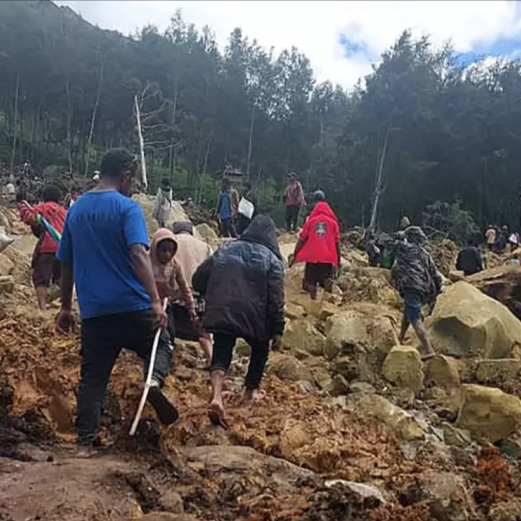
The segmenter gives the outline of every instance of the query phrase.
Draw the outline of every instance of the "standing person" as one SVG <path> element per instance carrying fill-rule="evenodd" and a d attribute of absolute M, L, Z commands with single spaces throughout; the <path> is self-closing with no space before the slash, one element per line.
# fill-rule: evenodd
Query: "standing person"
<path fill-rule="evenodd" d="M 194 274 L 197 268 L 212 255 L 212 248 L 205 242 L 193 235 L 193 224 L 189 221 L 174 222 L 173 230 L 178 247 L 176 255 L 176 259 L 180 266 L 190 286 Z M 206 367 L 209 368 L 212 360 L 212 346 L 211 335 L 200 328 L 199 318 L 195 321 L 191 319 L 179 287 L 175 287 L 172 299 L 172 308 L 177 338 L 189 341 L 198 341 L 206 357 Z M 201 296 L 194 292 L 192 288 L 196 311 L 198 316 L 203 314 L 204 308 L 204 302 Z"/>
<path fill-rule="evenodd" d="M 57 330 L 66 334 L 76 325 L 72 309 L 72 291 L 75 282 L 81 318 L 81 367 L 76 424 L 80 456 L 90 455 L 98 426 L 105 392 L 114 365 L 123 347 L 132 350 L 145 360 L 145 369 L 148 365 L 156 330 L 167 326 L 167 316 L 158 292 L 148 251 L 149 241 L 143 212 L 138 204 L 129 198 L 137 170 L 137 159 L 125 149 L 115 149 L 107 151 L 101 162 L 101 180 L 95 188 L 81 196 L 68 213 L 57 257 L 62 262 L 61 307 L 57 320 Z M 163 424 L 175 423 L 179 413 L 160 390 L 170 369 L 172 348 L 168 335 L 162 330 L 154 364 L 152 384 L 148 399 Z"/>
<path fill-rule="evenodd" d="M 246 229 L 256 214 L 257 204 L 257 199 L 253 193 L 251 183 L 247 182 L 244 185 L 244 189 L 241 200 L 239 201 L 237 217 L 237 226 L 236 226 L 238 235 L 241 235 Z"/>
<path fill-rule="evenodd" d="M 156 196 L 153 215 L 157 222 L 160 228 L 164 228 L 171 215 L 173 196 L 173 192 L 169 180 L 165 178 L 162 181 L 161 185 L 158 189 Z"/>
<path fill-rule="evenodd" d="M 423 304 L 432 303 L 441 291 L 442 280 L 429 253 L 424 249 L 427 239 L 420 227 L 410 226 L 405 231 L 405 240 L 397 241 L 395 249 L 395 260 L 391 273 L 394 284 L 404 301 L 405 306 L 399 340 L 400 344 L 404 342 L 407 330 L 410 324 L 414 328 L 422 347 L 422 359 L 426 360 L 434 357 L 435 353 L 428 337 L 425 325 L 422 319 L 421 308 Z"/>
<path fill-rule="evenodd" d="M 368 229 L 365 234 L 364 238 L 365 250 L 368 255 L 369 265 L 371 267 L 379 267 L 381 263 L 381 250 L 377 243 L 377 239 L 374 235 L 372 231 Z"/>
<path fill-rule="evenodd" d="M 470 276 L 483 270 L 483 263 L 481 253 L 476 245 L 474 240 L 470 239 L 467 246 L 461 249 L 458 254 L 456 265 L 456 269 L 463 272 L 465 276 Z"/>
<path fill-rule="evenodd" d="M 288 175 L 288 182 L 284 192 L 283 197 L 286 207 L 285 213 L 286 227 L 288 232 L 297 231 L 298 227 L 298 221 L 300 209 L 304 206 L 305 202 L 304 192 L 301 183 L 298 181 L 296 173 L 293 172 Z"/>
<path fill-rule="evenodd" d="M 229 178 L 224 178 L 222 184 L 222 189 L 219 195 L 216 212 L 220 222 L 220 231 L 222 237 L 231 237 L 236 238 L 237 234 L 235 228 L 234 221 L 237 214 L 238 204 L 238 194 L 236 190 L 232 188 Z"/>
<path fill-rule="evenodd" d="M 271 346 L 277 345 L 284 330 L 284 270 L 282 257 L 277 242 L 275 226 L 270 217 L 258 215 L 238 240 L 223 244 L 214 255 L 199 267 L 193 277 L 193 288 L 206 298 L 206 309 L 203 319 L 204 329 L 214 334 L 214 347 L 210 375 L 213 394 L 208 412 L 212 424 L 227 427 L 222 396 L 222 386 L 231 363 L 236 339 L 243 338 L 249 343 L 252 349 L 245 385 L 243 400 L 248 403 L 259 397 L 257 393 Z"/>
<path fill-rule="evenodd" d="M 6 184 L 6 191 L 7 199 L 8 203 L 12 203 L 15 202 L 16 196 L 16 189 L 14 183 L 10 181 Z"/>
<path fill-rule="evenodd" d="M 318 202 L 310 215 L 304 224 L 294 251 L 291 264 L 305 262 L 304 286 L 309 292 L 312 300 L 317 300 L 317 290 L 319 286 L 330 292 L 332 287 L 333 270 L 340 265 L 340 231 L 337 218 L 327 202 Z"/>
<path fill-rule="evenodd" d="M 493 251 L 497 238 L 497 233 L 496 229 L 493 225 L 489 225 L 486 230 L 485 235 L 485 237 L 489 251 Z"/>
<path fill-rule="evenodd" d="M 60 284 L 60 264 L 56 259 L 56 253 L 58 249 L 58 243 L 36 219 L 38 213 L 50 223 L 58 232 L 62 233 L 66 217 L 66 210 L 59 204 L 61 197 L 61 192 L 56 186 L 48 185 L 43 190 L 43 203 L 32 208 L 24 201 L 20 202 L 19 207 L 20 218 L 25 223 L 31 226 L 33 232 L 38 238 L 33 254 L 31 263 L 33 283 L 36 293 L 40 310 L 46 310 L 48 287 L 53 283 Z"/>

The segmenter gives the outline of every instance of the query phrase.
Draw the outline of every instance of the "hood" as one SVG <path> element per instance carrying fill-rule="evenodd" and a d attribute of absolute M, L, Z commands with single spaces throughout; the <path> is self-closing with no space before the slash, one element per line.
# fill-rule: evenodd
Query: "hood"
<path fill-rule="evenodd" d="M 173 233 L 169 230 L 165 228 L 160 228 L 153 234 L 150 249 L 150 257 L 153 265 L 159 264 L 157 257 L 157 246 L 162 240 L 169 239 L 173 241 L 177 248 L 177 242 Z"/>
<path fill-rule="evenodd" d="M 240 237 L 240 240 L 252 243 L 262 244 L 273 252 L 278 258 L 282 260 L 282 255 L 281 255 L 277 239 L 275 225 L 272 219 L 268 216 L 263 215 L 259 215 L 254 218 L 245 231 Z"/>
<path fill-rule="evenodd" d="M 309 216 L 309 218 L 316 217 L 322 215 L 330 218 L 336 221 L 339 221 L 330 206 L 325 202 L 321 201 L 316 203 L 316 204 Z"/>
<path fill-rule="evenodd" d="M 422 246 L 427 242 L 427 238 L 423 231 L 420 227 L 416 226 L 409 226 L 404 232 L 406 240 L 410 243 Z"/>

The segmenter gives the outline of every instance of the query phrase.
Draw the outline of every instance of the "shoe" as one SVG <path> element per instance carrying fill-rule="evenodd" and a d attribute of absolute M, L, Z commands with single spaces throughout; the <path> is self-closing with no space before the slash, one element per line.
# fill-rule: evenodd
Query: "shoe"
<path fill-rule="evenodd" d="M 178 420 L 179 414 L 177 409 L 166 397 L 156 385 L 150 388 L 147 398 L 147 401 L 152 405 L 161 423 L 166 426 L 173 424 Z"/>

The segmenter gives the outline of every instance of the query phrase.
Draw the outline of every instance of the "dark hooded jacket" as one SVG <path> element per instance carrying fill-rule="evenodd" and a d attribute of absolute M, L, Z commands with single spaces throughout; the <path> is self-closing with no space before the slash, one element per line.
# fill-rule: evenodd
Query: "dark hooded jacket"
<path fill-rule="evenodd" d="M 203 319 L 204 330 L 214 333 L 220 333 L 255 341 L 265 341 L 283 333 L 285 324 L 284 317 L 284 265 L 277 241 L 274 222 L 268 216 L 258 215 L 238 240 L 225 243 L 214 254 L 197 269 L 192 280 L 194 290 L 204 296 L 206 301 L 206 310 Z"/>
<path fill-rule="evenodd" d="M 394 249 L 394 256 L 395 260 L 392 270 L 392 278 L 395 286 L 402 295 L 408 292 L 415 292 L 421 295 L 425 301 L 435 298 L 441 289 L 442 281 L 439 273 L 430 254 L 425 250 L 424 246 L 427 240 L 421 228 L 414 226 L 410 226 L 404 233 L 405 236 L 403 240 L 398 240 Z"/>

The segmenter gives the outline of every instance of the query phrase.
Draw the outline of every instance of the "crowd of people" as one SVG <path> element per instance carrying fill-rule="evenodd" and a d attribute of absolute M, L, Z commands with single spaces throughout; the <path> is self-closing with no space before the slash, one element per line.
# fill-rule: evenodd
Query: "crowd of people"
<path fill-rule="evenodd" d="M 54 280 L 60 284 L 61 307 L 55 323 L 59 332 L 67 335 L 76 328 L 76 317 L 73 311 L 73 290 L 75 286 L 81 322 L 81 366 L 76 425 L 80 455 L 92 454 L 106 388 L 114 365 L 123 348 L 134 351 L 144 360 L 145 373 L 152 363 L 152 379 L 148 400 L 164 425 L 174 424 L 179 416 L 177 408 L 162 390 L 172 362 L 172 355 L 176 339 L 198 342 L 205 358 L 203 369 L 209 370 L 212 394 L 207 413 L 211 422 L 225 428 L 229 426 L 222 391 L 237 339 L 242 338 L 252 347 L 242 400 L 245 405 L 263 398 L 260 386 L 270 350 L 279 344 L 285 328 L 284 264 L 273 219 L 259 213 L 250 184 L 244 184 L 241 196 L 224 178 L 216 209 L 222 235 L 236 240 L 226 241 L 214 252 L 208 244 L 196 237 L 191 221 L 175 221 L 171 230 L 167 227 L 173 200 L 172 187 L 163 181 L 157 193 L 154 215 L 160 226 L 150 240 L 142 209 L 131 197 L 138 166 L 136 158 L 125 149 L 112 149 L 103 156 L 98 174 L 91 189 L 65 207 L 59 189 L 49 184 L 42 192 L 42 202 L 33 206 L 23 199 L 18 202 L 20 216 L 38 238 L 32 265 L 33 281 L 40 308 L 45 309 L 47 288 Z M 425 327 L 422 312 L 425 305 L 431 309 L 442 289 L 442 279 L 426 247 L 427 239 L 423 231 L 404 216 L 397 232 L 381 241 L 368 231 L 364 240 L 371 265 L 390 268 L 393 283 L 403 300 L 404 308 L 399 340 L 404 343 L 408 329 L 411 325 L 420 341 L 422 360 L 436 356 Z M 302 186 L 295 174 L 290 174 L 284 194 L 287 231 L 300 233 L 293 253 L 288 260 L 289 265 L 304 263 L 303 289 L 314 299 L 318 298 L 319 288 L 329 292 L 342 265 L 340 223 L 321 190 L 313 193 L 301 229 L 299 223 L 301 210 L 307 206 Z M 461 249 L 458 264 L 466 273 L 478 258 L 473 245 Z M 151 361 L 152 343 L 158 328 L 160 332 L 156 357 Z"/>

